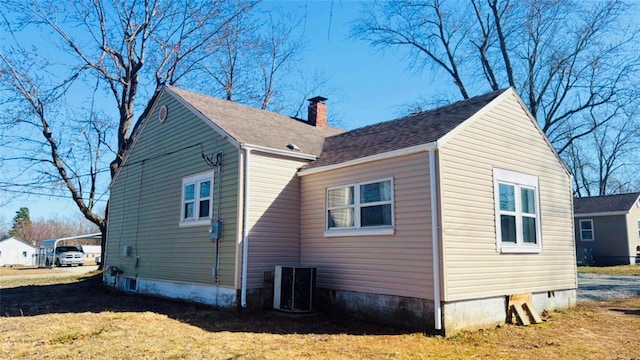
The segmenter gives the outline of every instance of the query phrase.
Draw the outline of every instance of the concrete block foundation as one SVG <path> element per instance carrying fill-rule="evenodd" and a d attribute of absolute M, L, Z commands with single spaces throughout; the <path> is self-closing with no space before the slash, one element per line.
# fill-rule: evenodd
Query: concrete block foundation
<path fill-rule="evenodd" d="M 443 324 L 445 332 L 445 336 L 450 336 L 463 330 L 475 330 L 483 328 L 491 328 L 505 323 L 507 314 L 508 296 L 499 296 L 490 298 L 467 300 L 443 303 Z M 576 290 L 574 289 L 532 293 L 532 305 L 539 314 L 546 310 L 554 310 L 565 309 L 576 305 Z"/>
<path fill-rule="evenodd" d="M 434 328 L 434 310 L 433 301 L 429 300 L 396 296 L 356 292 L 326 289 L 318 288 L 316 292 L 316 302 L 318 310 L 329 313 L 344 315 L 361 320 L 395 326 L 417 331 L 432 333 Z"/>
<path fill-rule="evenodd" d="M 141 278 L 134 278 L 122 276 L 112 276 L 104 272 L 103 276 L 104 284 L 120 291 L 130 292 L 186 301 L 200 303 L 222 308 L 233 308 L 236 304 L 236 290 L 234 289 L 208 285 Z M 133 279 L 135 286 L 131 287 Z"/>

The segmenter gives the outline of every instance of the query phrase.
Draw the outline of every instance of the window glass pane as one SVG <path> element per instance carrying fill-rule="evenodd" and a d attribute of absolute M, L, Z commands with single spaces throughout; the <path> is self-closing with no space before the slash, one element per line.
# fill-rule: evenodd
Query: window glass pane
<path fill-rule="evenodd" d="M 522 211 L 524 213 L 531 214 L 535 214 L 535 189 L 523 188 L 521 189 Z"/>
<path fill-rule="evenodd" d="M 200 182 L 200 198 L 205 198 L 210 196 L 210 181 Z"/>
<path fill-rule="evenodd" d="M 501 231 L 502 237 L 501 242 L 507 242 L 516 243 L 516 220 L 515 216 L 505 215 L 501 215 Z"/>
<path fill-rule="evenodd" d="M 523 227 L 523 243 L 535 244 L 537 243 L 536 238 L 536 219 L 533 217 L 522 217 Z"/>
<path fill-rule="evenodd" d="M 384 204 L 386 205 L 369 206 L 361 208 L 361 227 L 370 226 L 391 225 L 391 204 Z"/>
<path fill-rule="evenodd" d="M 515 211 L 515 190 L 514 186 L 505 184 L 499 184 L 500 208 L 500 210 L 509 211 Z"/>
<path fill-rule="evenodd" d="M 186 185 L 184 189 L 184 200 L 193 200 L 195 196 L 195 185 L 193 184 L 188 184 L 190 185 Z"/>
<path fill-rule="evenodd" d="M 203 200 L 205 201 L 200 201 L 199 212 L 199 216 L 200 218 L 209 217 L 209 211 L 210 201 L 208 200 Z"/>
<path fill-rule="evenodd" d="M 343 209 L 336 209 L 328 211 L 328 228 L 345 227 L 354 227 L 354 208 L 345 208 Z"/>
<path fill-rule="evenodd" d="M 354 191 L 353 187 L 344 187 L 346 188 L 332 189 L 328 191 L 328 206 L 331 207 L 339 206 L 350 205 L 354 204 Z"/>
<path fill-rule="evenodd" d="M 584 240 L 593 240 L 593 232 L 590 230 L 582 230 L 581 233 L 581 239 Z"/>
<path fill-rule="evenodd" d="M 383 201 L 387 201 L 391 200 L 391 181 L 385 181 L 383 182 L 360 185 L 360 202 L 363 203 Z"/>
<path fill-rule="evenodd" d="M 184 204 L 184 218 L 186 219 L 195 217 L 194 216 L 194 204 L 193 202 L 189 202 Z"/>
<path fill-rule="evenodd" d="M 590 221 L 581 221 L 580 224 L 581 230 L 591 230 L 592 228 L 592 222 Z"/>

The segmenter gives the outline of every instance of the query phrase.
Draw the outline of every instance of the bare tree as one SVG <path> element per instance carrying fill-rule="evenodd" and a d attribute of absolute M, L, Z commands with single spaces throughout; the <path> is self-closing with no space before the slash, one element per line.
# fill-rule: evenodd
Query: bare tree
<path fill-rule="evenodd" d="M 208 61 L 200 64 L 206 74 L 215 81 L 214 86 L 208 81 L 196 85 L 201 92 L 233 101 L 239 102 L 265 110 L 280 112 L 288 110 L 288 92 L 284 90 L 289 88 L 294 80 L 291 75 L 292 71 L 299 63 L 304 46 L 296 32 L 299 22 L 294 13 L 272 12 L 245 13 L 237 17 L 224 28 L 224 36 L 220 37 L 218 42 L 207 48 L 212 55 Z"/>
<path fill-rule="evenodd" d="M 256 45 L 255 37 L 260 28 L 251 13 L 245 13 L 238 16 L 227 24 L 222 30 L 223 34 L 216 42 L 208 45 L 206 49 L 212 55 L 209 61 L 201 63 L 202 71 L 215 81 L 213 88 L 208 81 L 196 84 L 200 91 L 232 101 L 246 102 L 251 96 L 253 90 L 252 79 L 248 75 L 255 71 L 252 67 L 252 60 L 249 54 Z"/>
<path fill-rule="evenodd" d="M 145 102 L 156 97 L 164 84 L 174 84 L 197 69 L 199 64 L 211 57 L 211 52 L 202 51 L 225 35 L 223 31 L 233 19 L 251 9 L 255 1 L 196 1 L 188 2 L 147 0 L 130 2 L 117 0 L 63 2 L 35 1 L 5 1 L 2 6 L 3 26 L 9 36 L 0 53 L 0 77 L 3 108 L 10 110 L 2 120 L 3 136 L 8 139 L 4 145 L 20 145 L 20 152 L 10 147 L 4 162 L 16 163 L 21 170 L 12 175 L 16 178 L 35 178 L 33 186 L 50 182 L 50 177 L 57 179 L 62 188 L 69 193 L 84 217 L 98 226 L 103 235 L 103 250 L 106 233 L 106 217 L 94 211 L 96 203 L 105 193 L 97 190 L 106 188 L 109 180 L 102 177 L 106 167 L 111 176 L 115 174 L 131 144 L 131 128 L 135 120 L 146 116 Z M 109 97 L 118 114 L 115 119 L 102 117 L 94 106 L 96 100 Z M 39 48 L 35 42 L 25 45 L 28 33 L 49 33 L 48 41 Z M 85 106 L 85 111 L 70 112 L 79 105 Z M 107 166 L 105 158 L 108 154 L 112 159 Z"/>
<path fill-rule="evenodd" d="M 264 35 L 259 37 L 253 55 L 261 71 L 261 82 L 262 86 L 258 89 L 260 108 L 264 110 L 269 109 L 276 111 L 282 110 L 272 106 L 274 98 L 279 93 L 278 85 L 285 85 L 279 79 L 290 69 L 292 64 L 301 51 L 302 43 L 291 36 L 291 35 L 298 25 L 291 17 L 285 18 L 274 18 L 274 14 L 267 14 L 268 18 Z"/>
<path fill-rule="evenodd" d="M 584 139 L 582 144 L 578 141 L 570 146 L 567 151 L 568 165 L 574 175 L 574 184 L 576 197 L 591 196 L 601 196 L 609 194 L 632 192 L 638 189 L 638 171 L 637 166 L 640 162 L 640 127 L 634 115 L 630 114 L 626 120 L 621 122 L 602 125 L 591 134 L 591 139 Z M 589 153 L 580 155 L 581 151 Z"/>
<path fill-rule="evenodd" d="M 466 7 L 460 2 L 440 0 L 418 1 L 405 1 L 370 3 L 359 19 L 352 26 L 352 36 L 365 40 L 381 49 L 404 49 L 408 55 L 409 67 L 418 70 L 427 65 L 451 80 L 462 98 L 467 98 L 478 92 L 512 86 L 521 94 L 527 106 L 561 156 L 571 147 L 574 154 L 583 153 L 571 145 L 575 142 L 589 136 L 599 127 L 611 122 L 618 122 L 625 109 L 636 106 L 640 98 L 637 82 L 640 75 L 639 31 L 630 14 L 630 5 L 622 1 L 595 1 L 591 2 L 508 0 L 471 0 Z M 589 116 L 596 113 L 598 117 Z"/>

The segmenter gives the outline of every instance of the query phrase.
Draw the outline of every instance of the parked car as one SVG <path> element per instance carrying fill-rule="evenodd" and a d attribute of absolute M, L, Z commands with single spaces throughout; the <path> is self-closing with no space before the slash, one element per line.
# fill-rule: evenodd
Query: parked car
<path fill-rule="evenodd" d="M 54 264 L 57 266 L 66 266 L 64 265 L 72 266 L 76 265 L 81 267 L 84 263 L 84 259 L 85 255 L 81 246 L 60 246 L 55 248 Z M 52 264 L 46 264 L 49 266 Z"/>

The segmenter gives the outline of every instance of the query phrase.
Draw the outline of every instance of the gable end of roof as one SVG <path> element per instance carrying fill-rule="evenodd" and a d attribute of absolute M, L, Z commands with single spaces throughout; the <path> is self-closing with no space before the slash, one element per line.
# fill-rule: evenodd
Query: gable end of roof
<path fill-rule="evenodd" d="M 305 166 L 306 169 L 323 167 L 341 163 L 426 144 L 435 143 L 497 98 L 509 89 L 503 89 L 457 102 L 430 110 L 392 120 L 371 125 L 326 138 L 318 160 Z"/>
<path fill-rule="evenodd" d="M 628 213 L 640 200 L 640 192 L 633 192 L 635 193 L 618 194 L 614 195 L 598 196 L 591 197 L 575 198 L 573 202 L 574 204 L 574 214 L 577 216 L 583 214 L 600 214 L 605 215 L 608 213 Z"/>

